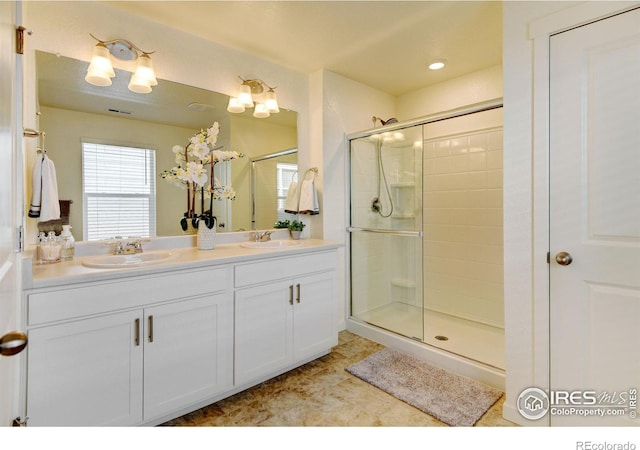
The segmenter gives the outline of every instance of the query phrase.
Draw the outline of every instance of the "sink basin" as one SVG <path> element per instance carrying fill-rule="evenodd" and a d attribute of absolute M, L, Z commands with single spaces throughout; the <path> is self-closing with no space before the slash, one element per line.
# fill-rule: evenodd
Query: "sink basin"
<path fill-rule="evenodd" d="M 125 268 L 147 266 L 166 262 L 177 259 L 178 255 L 168 251 L 158 251 L 154 252 L 149 252 L 133 254 L 113 255 L 102 255 L 87 257 L 82 260 L 82 264 L 87 267 L 96 268 Z"/>
<path fill-rule="evenodd" d="M 244 242 L 240 244 L 241 247 L 257 249 L 279 249 L 302 245 L 301 241 L 295 240 L 269 240 L 271 241 L 257 242 L 252 241 L 250 242 Z"/>

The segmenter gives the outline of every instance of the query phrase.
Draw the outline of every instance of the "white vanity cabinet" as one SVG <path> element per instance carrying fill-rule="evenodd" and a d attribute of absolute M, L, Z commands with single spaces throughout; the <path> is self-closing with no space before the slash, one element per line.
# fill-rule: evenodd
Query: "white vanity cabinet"
<path fill-rule="evenodd" d="M 228 285 L 229 267 L 143 276 L 103 283 L 86 283 L 73 288 L 34 291 L 27 294 L 29 345 L 27 359 L 26 410 L 29 425 L 70 425 L 75 426 L 134 425 L 149 422 L 190 406 L 232 388 L 233 354 L 233 299 Z"/>
<path fill-rule="evenodd" d="M 77 262 L 38 268 L 33 287 L 25 290 L 24 314 L 29 341 L 26 360 L 26 379 L 23 385 L 24 414 L 30 426 L 117 426 L 158 424 L 224 398 L 330 352 L 339 339 L 334 322 L 337 254 L 335 244 L 309 240 L 303 248 L 291 251 L 253 252 L 240 246 L 219 246 L 216 252 L 205 253 L 185 248 L 179 264 L 146 270 L 138 275 L 131 271 L 99 271 L 82 267 Z"/>
<path fill-rule="evenodd" d="M 235 367 L 234 376 L 236 386 L 251 384 L 327 353 L 337 342 L 333 316 L 336 281 L 336 253 L 333 251 L 286 257 L 235 265 Z"/>
<path fill-rule="evenodd" d="M 142 382 L 143 370 L 142 347 L 133 344 L 136 320 L 140 323 L 142 316 L 140 310 L 116 314 L 112 314 L 29 330 L 27 396 L 27 414 L 29 426 L 118 426 L 135 424 L 142 421 Z"/>

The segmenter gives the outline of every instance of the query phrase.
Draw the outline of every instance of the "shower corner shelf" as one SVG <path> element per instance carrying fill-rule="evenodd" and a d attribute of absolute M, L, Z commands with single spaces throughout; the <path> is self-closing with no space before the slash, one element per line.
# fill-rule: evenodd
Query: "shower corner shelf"
<path fill-rule="evenodd" d="M 411 188 L 415 187 L 415 182 L 398 182 L 396 183 L 392 183 L 389 185 L 393 188 Z"/>
<path fill-rule="evenodd" d="M 393 278 L 391 281 L 391 285 L 399 287 L 408 288 L 410 289 L 415 288 L 415 282 L 412 280 L 404 278 Z"/>
<path fill-rule="evenodd" d="M 392 214 L 391 218 L 396 219 L 413 219 L 416 217 L 415 214 L 410 213 L 406 214 L 394 214 L 396 213 Z"/>

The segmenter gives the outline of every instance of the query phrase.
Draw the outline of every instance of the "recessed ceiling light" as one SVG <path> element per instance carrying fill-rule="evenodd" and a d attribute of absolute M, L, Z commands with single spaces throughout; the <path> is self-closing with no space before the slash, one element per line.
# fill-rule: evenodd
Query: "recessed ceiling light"
<path fill-rule="evenodd" d="M 435 60 L 429 64 L 428 68 L 431 70 L 437 70 L 441 69 L 445 66 L 446 60 L 442 59 L 438 60 Z"/>

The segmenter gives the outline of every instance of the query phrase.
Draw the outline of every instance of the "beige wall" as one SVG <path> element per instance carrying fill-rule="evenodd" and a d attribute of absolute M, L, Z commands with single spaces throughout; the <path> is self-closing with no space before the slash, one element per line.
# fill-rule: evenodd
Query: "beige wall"
<path fill-rule="evenodd" d="M 482 102 L 503 97 L 503 88 L 502 65 L 498 65 L 443 82 L 432 85 L 422 89 L 404 94 L 397 99 L 397 112 L 399 120 L 407 120 L 455 109 Z"/>

